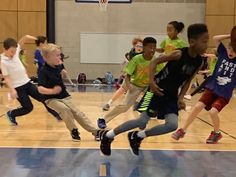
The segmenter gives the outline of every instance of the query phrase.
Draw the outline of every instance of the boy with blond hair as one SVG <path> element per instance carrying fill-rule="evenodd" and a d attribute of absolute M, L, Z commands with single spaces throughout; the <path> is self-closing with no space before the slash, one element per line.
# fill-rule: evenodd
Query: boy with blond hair
<path fill-rule="evenodd" d="M 42 49 L 42 55 L 45 60 L 45 64 L 42 68 L 39 73 L 38 89 L 40 93 L 44 95 L 46 104 L 52 109 L 54 109 L 61 117 L 65 123 L 67 128 L 71 132 L 72 140 L 76 141 L 80 141 L 80 137 L 79 134 L 78 129 L 74 121 L 75 120 L 86 130 L 90 132 L 95 136 L 96 136 L 99 130 L 95 128 L 92 123 L 83 112 L 80 111 L 72 102 L 71 97 L 67 91 L 62 79 L 61 72 L 61 67 L 57 66 L 61 63 L 61 52 L 60 47 L 54 44 L 46 44 Z"/>

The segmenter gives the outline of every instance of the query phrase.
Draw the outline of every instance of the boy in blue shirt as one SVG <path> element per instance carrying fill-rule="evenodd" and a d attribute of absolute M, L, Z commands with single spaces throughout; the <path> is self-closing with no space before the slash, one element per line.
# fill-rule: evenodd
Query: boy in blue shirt
<path fill-rule="evenodd" d="M 235 43 L 232 47 L 230 44 L 227 50 L 221 40 L 233 38 L 234 40 L 236 37 L 236 26 L 235 26 L 231 31 L 231 35 L 219 35 L 212 37 L 216 42 L 217 51 L 218 55 L 218 59 L 212 76 L 207 83 L 205 87 L 206 88 L 198 102 L 194 107 L 183 127 L 179 129 L 174 133 L 172 134 L 172 138 L 176 140 L 183 138 L 189 125 L 191 124 L 201 110 L 204 108 L 208 111 L 213 123 L 214 131 L 212 131 L 210 135 L 206 141 L 206 143 L 211 144 L 216 144 L 222 137 L 220 130 L 220 122 L 218 114 L 228 103 L 231 97 L 236 84 L 236 53 L 233 49 L 235 48 Z"/>
<path fill-rule="evenodd" d="M 37 36 L 37 40 L 36 38 L 35 43 L 37 47 L 37 48 L 34 53 L 35 63 L 36 61 L 37 67 L 37 75 L 38 75 L 40 70 L 44 64 L 45 62 L 43 56 L 41 54 L 42 47 L 46 44 L 47 44 L 47 38 L 44 36 Z"/>

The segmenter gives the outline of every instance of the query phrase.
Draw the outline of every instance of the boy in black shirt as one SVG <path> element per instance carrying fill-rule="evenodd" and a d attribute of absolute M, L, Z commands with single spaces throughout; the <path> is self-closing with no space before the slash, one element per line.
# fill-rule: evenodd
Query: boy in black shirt
<path fill-rule="evenodd" d="M 206 51 L 209 38 L 206 24 L 194 24 L 189 26 L 188 31 L 188 35 L 189 47 L 173 51 L 172 53 L 166 55 L 162 55 L 154 60 L 151 61 L 150 66 L 150 72 L 149 79 L 150 87 L 141 101 L 138 110 L 142 112 L 142 113 L 138 119 L 128 121 L 113 129 L 108 131 L 106 130 L 100 132 L 101 141 L 100 150 L 105 155 L 110 155 L 111 151 L 110 146 L 115 136 L 121 133 L 138 127 L 144 129 L 150 118 L 156 115 L 161 119 L 165 119 L 165 124 L 155 126 L 150 129 L 139 131 L 133 131 L 128 133 L 128 138 L 131 148 L 133 154 L 139 155 L 139 148 L 142 141 L 145 137 L 165 134 L 176 130 L 178 126 L 178 109 L 185 109 L 185 105 L 183 98 L 189 86 L 191 81 L 194 76 L 202 66 L 203 62 L 201 55 Z M 164 62 L 168 62 L 164 68 L 155 76 L 155 69 L 157 65 Z M 177 91 L 181 88 L 180 92 Z"/>
<path fill-rule="evenodd" d="M 46 63 L 42 68 L 39 73 L 38 89 L 41 94 L 43 94 L 46 100 L 45 103 L 59 114 L 66 125 L 71 134 L 73 141 L 80 141 L 80 138 L 77 126 L 75 125 L 74 120 L 75 120 L 85 129 L 90 132 L 95 136 L 96 136 L 99 130 L 95 128 L 92 123 L 83 112 L 76 108 L 76 106 L 72 103 L 71 98 L 68 92 L 67 92 L 61 76 L 61 67 L 57 65 L 59 65 L 61 61 L 60 51 L 60 47 L 54 44 L 46 44 L 42 49 L 42 54 L 44 58 Z"/>

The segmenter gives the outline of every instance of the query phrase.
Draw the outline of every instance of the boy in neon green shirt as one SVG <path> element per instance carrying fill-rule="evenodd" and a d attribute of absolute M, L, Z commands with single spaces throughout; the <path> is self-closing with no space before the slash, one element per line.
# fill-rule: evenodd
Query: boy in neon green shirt
<path fill-rule="evenodd" d="M 149 68 L 150 60 L 146 60 L 143 56 L 144 55 L 140 54 L 133 57 L 133 58 L 127 65 L 124 70 L 129 76 L 130 74 L 130 83 L 138 87 L 146 87 L 148 83 L 148 78 Z"/>
<path fill-rule="evenodd" d="M 97 122 L 99 128 L 103 129 L 106 127 L 106 123 L 113 119 L 114 118 L 118 115 L 127 111 L 135 102 L 138 97 L 144 90 L 148 85 L 149 81 L 149 64 L 153 57 L 156 49 L 156 41 L 153 37 L 148 37 L 143 40 L 143 54 L 140 54 L 134 57 L 133 58 L 127 65 L 125 69 L 125 71 L 127 74 L 125 78 L 128 90 L 125 96 L 124 102 L 116 106 L 101 118 L 98 119 Z"/>

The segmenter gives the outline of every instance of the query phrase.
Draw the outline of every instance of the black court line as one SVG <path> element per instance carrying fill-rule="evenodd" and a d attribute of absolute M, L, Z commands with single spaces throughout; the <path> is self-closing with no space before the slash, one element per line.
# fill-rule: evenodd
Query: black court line
<path fill-rule="evenodd" d="M 0 114 L 0 117 L 2 117 L 6 114 L 2 114 L 1 116 Z"/>
<path fill-rule="evenodd" d="M 236 140 L 236 137 L 232 135 L 221 129 L 220 130 L 220 131 L 227 135 Z M 213 125 L 199 117 L 197 117 L 199 120 L 211 126 L 212 128 L 213 126 Z"/>

